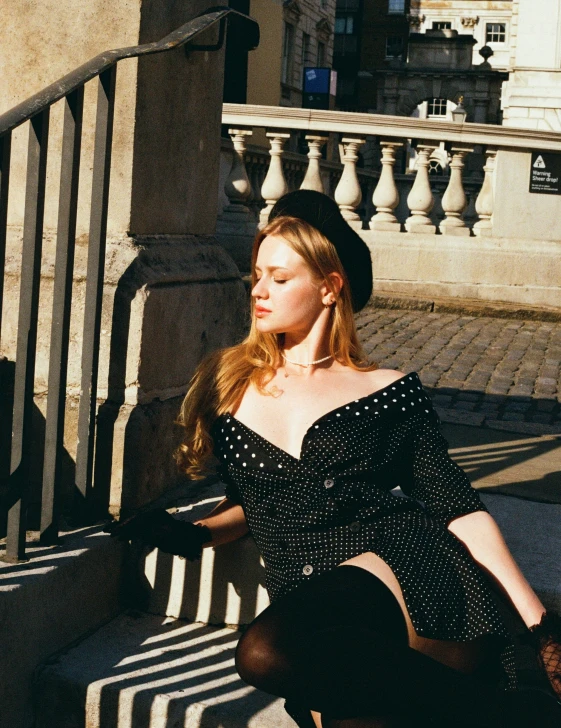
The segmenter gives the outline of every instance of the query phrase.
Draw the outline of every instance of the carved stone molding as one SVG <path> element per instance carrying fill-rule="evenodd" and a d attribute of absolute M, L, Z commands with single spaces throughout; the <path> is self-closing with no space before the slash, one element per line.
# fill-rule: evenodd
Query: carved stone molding
<path fill-rule="evenodd" d="M 479 22 L 479 18 L 480 17 L 477 16 L 473 17 L 462 17 L 461 20 L 462 26 L 473 29 Z"/>
<path fill-rule="evenodd" d="M 317 37 L 324 42 L 328 42 L 333 32 L 332 27 L 328 20 L 326 18 L 322 18 L 316 23 Z"/>
<path fill-rule="evenodd" d="M 285 18 L 291 21 L 296 25 L 298 23 L 302 14 L 302 11 L 299 4 L 296 0 L 284 0 L 283 5 Z"/>
<path fill-rule="evenodd" d="M 406 15 L 406 18 L 412 28 L 419 28 L 426 19 L 426 15 L 419 15 L 410 13 Z"/>

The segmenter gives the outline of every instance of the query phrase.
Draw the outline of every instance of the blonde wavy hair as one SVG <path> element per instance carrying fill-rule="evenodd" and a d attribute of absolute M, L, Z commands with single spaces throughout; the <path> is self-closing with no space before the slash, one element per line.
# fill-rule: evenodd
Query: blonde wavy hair
<path fill-rule="evenodd" d="M 179 469 L 195 480 L 203 478 L 208 471 L 208 464 L 212 457 L 213 445 L 210 429 L 218 416 L 236 409 L 250 383 L 263 395 L 271 395 L 266 387 L 282 363 L 281 353 L 284 346 L 284 334 L 262 333 L 255 327 L 254 302 L 251 298 L 251 327 L 248 335 L 239 345 L 215 351 L 206 357 L 197 367 L 182 405 L 177 422 L 183 429 L 183 441 L 175 453 Z M 358 340 L 353 314 L 351 294 L 346 274 L 333 244 L 315 228 L 298 218 L 283 216 L 276 218 L 257 234 L 252 250 L 252 288 L 257 284 L 255 266 L 260 245 L 267 236 L 279 236 L 303 258 L 316 279 L 325 282 L 335 297 L 335 305 L 331 306 L 331 324 L 329 338 L 329 352 L 340 364 L 362 371 L 374 371 L 378 365 L 368 363 Z M 338 293 L 334 290 L 328 275 L 337 272 L 345 282 Z"/>

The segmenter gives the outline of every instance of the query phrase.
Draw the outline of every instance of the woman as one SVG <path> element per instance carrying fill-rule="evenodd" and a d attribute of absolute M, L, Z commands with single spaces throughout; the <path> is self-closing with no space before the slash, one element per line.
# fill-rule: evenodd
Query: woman
<path fill-rule="evenodd" d="M 268 226 L 258 234 L 253 250 L 252 331 L 240 345 L 215 353 L 199 366 L 180 414 L 186 435 L 177 457 L 186 474 L 200 478 L 213 454 L 226 487 L 226 497 L 209 515 L 194 524 L 179 523 L 162 511 L 140 515 L 113 529 L 122 539 L 137 536 L 170 552 L 196 559 L 204 546 L 222 544 L 251 532 L 263 556 L 271 605 L 248 627 L 238 645 L 236 660 L 239 673 L 250 684 L 287 699 L 287 709 L 300 726 L 339 728 L 423 725 L 460 726 L 537 725 L 538 712 L 514 700 L 502 701 L 500 687 L 515 687 L 512 641 L 498 607 L 505 600 L 530 630 L 554 693 L 561 695 L 561 647 L 555 615 L 549 615 L 512 558 L 498 528 L 462 470 L 451 461 L 434 412 L 417 376 L 365 364 L 352 317 L 371 297 L 372 277 L 369 249 L 343 219 L 335 203 L 319 192 L 299 191 L 284 196 L 272 210 Z M 540 726 L 561 724 L 554 697 L 532 697 L 540 703 Z M 516 710 L 506 719 L 505 708 L 516 703 Z M 398 485 L 407 498 L 391 493 Z"/>

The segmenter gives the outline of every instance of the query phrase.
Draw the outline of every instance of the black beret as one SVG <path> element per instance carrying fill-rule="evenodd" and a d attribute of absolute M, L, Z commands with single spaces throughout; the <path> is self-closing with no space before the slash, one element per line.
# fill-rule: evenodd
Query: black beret
<path fill-rule="evenodd" d="M 317 191 L 304 189 L 290 192 L 279 199 L 270 212 L 269 223 L 279 216 L 288 216 L 298 218 L 308 223 L 324 235 L 334 245 L 349 282 L 354 312 L 361 310 L 371 297 L 373 284 L 371 258 L 369 248 L 361 238 L 349 225 L 343 217 L 336 202 L 326 195 Z"/>

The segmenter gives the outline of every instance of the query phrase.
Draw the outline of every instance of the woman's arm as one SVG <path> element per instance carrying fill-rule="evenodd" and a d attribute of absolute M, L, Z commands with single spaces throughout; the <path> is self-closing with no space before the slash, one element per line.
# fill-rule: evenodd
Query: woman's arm
<path fill-rule="evenodd" d="M 238 539 L 248 533 L 248 525 L 241 505 L 234 503 L 227 498 L 223 498 L 212 511 L 201 519 L 194 522 L 197 525 L 206 526 L 210 531 L 213 539 L 204 544 L 204 547 L 215 546 L 230 542 Z"/>
<path fill-rule="evenodd" d="M 456 518 L 449 523 L 448 528 L 467 548 L 476 562 L 492 575 L 509 597 L 527 627 L 533 626 L 539 623 L 544 612 L 545 608 L 529 584 L 512 556 L 497 524 L 490 514 L 484 511 L 477 511 Z"/>

